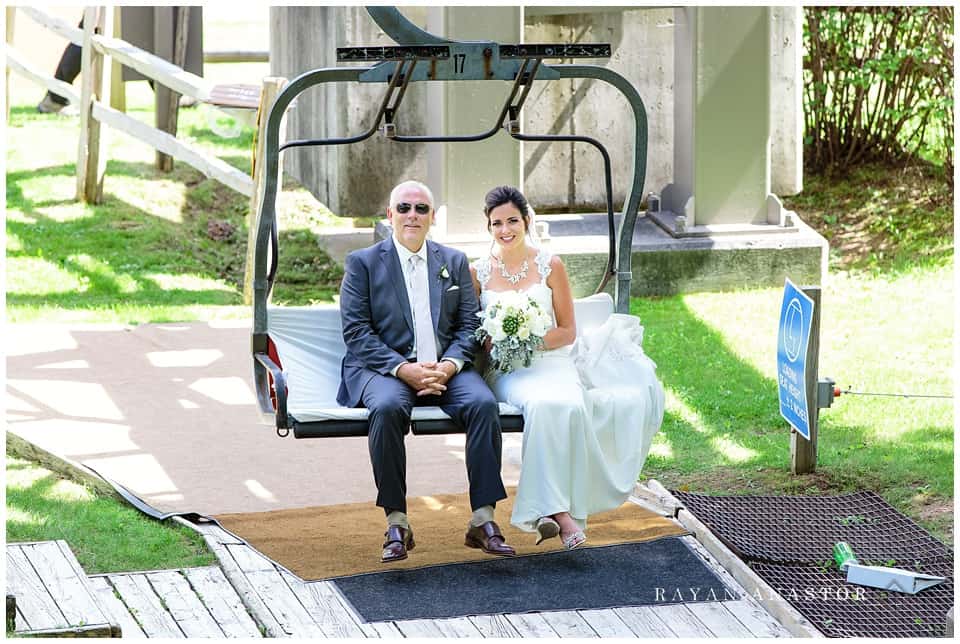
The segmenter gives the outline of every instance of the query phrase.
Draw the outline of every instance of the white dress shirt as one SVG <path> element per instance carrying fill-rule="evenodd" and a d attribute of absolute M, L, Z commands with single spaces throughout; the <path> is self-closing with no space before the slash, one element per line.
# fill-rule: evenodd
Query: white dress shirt
<path fill-rule="evenodd" d="M 416 253 L 412 252 L 394 239 L 394 243 L 404 275 L 404 283 L 407 290 L 408 302 L 410 303 L 412 320 L 425 313 L 415 311 L 412 304 L 414 300 L 412 292 L 413 287 L 412 278 L 417 277 L 411 274 L 411 263 L 410 258 L 415 255 L 419 256 L 422 261 L 425 270 L 421 274 L 420 279 L 429 279 L 429 271 L 425 268 L 428 266 L 427 259 L 427 245 L 425 241 Z M 456 368 L 455 374 L 460 372 L 463 366 L 463 360 L 451 357 L 443 357 L 439 359 L 451 362 Z M 392 375 L 397 376 L 398 370 L 405 363 L 400 363 L 391 370 Z M 414 347 L 414 352 L 417 345 L 415 336 Z"/>

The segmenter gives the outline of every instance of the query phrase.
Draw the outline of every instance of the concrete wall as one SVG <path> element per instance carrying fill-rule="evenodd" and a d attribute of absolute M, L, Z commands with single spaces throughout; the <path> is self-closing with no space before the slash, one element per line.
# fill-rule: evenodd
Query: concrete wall
<path fill-rule="evenodd" d="M 582 61 L 608 65 L 635 84 L 647 108 L 649 137 L 644 192 L 657 191 L 674 180 L 674 10 L 664 8 L 598 9 L 586 14 L 583 7 L 551 7 L 549 11 L 532 11 L 525 17 L 524 42 L 610 42 L 615 55 L 608 61 Z M 390 188 L 405 177 L 428 177 L 427 145 L 388 143 L 376 134 L 366 142 L 345 147 L 308 148 L 286 152 L 284 167 L 335 212 L 342 215 L 369 216 L 382 212 Z M 533 133 L 575 133 L 593 136 L 606 146 L 612 157 L 615 208 L 621 209 L 632 174 L 633 115 L 618 91 L 596 80 L 536 82 L 524 110 L 524 130 Z M 335 48 L 365 44 L 394 44 L 376 26 L 362 7 L 312 7 L 271 7 L 271 73 L 291 78 L 316 67 L 335 66 Z M 802 120 L 797 69 L 800 43 L 796 37 L 801 12 L 794 8 L 770 8 L 774 18 L 771 30 L 771 186 L 776 194 L 793 194 L 801 190 L 800 154 Z M 598 153 L 588 144 L 525 143 L 523 157 L 524 188 L 533 205 L 540 210 L 604 211 L 603 165 Z M 310 89 L 301 96 L 287 123 L 290 138 L 355 135 L 366 127 L 385 89 L 380 85 L 339 86 Z M 413 133 L 435 132 L 435 124 L 429 122 L 426 83 L 411 84 L 397 120 L 401 131 Z M 422 28 L 428 28 L 426 7 L 403 6 L 403 13 Z M 474 180 L 479 184 L 490 183 L 479 168 Z"/>
<path fill-rule="evenodd" d="M 363 142 L 346 146 L 316 146 L 285 151 L 284 169 L 303 183 L 317 198 L 334 212 L 343 216 L 372 216 L 384 212 L 391 188 L 405 178 L 425 178 L 427 167 L 424 144 L 387 142 L 379 133 Z M 364 44 L 392 44 L 362 7 L 290 7 L 270 8 L 271 74 L 292 78 L 315 68 L 338 66 L 335 56 L 336 48 Z M 288 118 L 287 134 L 290 139 L 341 137 L 359 134 L 368 128 L 384 94 L 385 85 L 336 83 L 312 88 L 301 94 Z M 400 131 L 422 133 L 426 126 L 426 88 L 422 82 L 409 86 L 397 119 Z M 426 27 L 426 8 L 408 7 L 403 10 L 406 16 L 421 27 Z"/>
<path fill-rule="evenodd" d="M 627 78 L 637 89 L 647 109 L 649 141 L 644 192 L 656 190 L 670 181 L 672 175 L 673 103 L 673 9 L 633 9 L 624 11 L 526 17 L 525 40 L 530 43 L 609 42 L 614 53 L 610 60 L 586 60 L 581 62 L 606 66 Z M 566 80 L 535 83 L 525 111 L 525 131 L 532 132 L 591 135 L 607 147 L 612 162 L 615 209 L 620 210 L 633 176 L 632 144 L 634 136 L 632 111 L 620 92 L 599 80 Z M 525 143 L 524 160 L 525 187 L 528 198 L 538 208 L 606 211 L 602 159 L 594 148 L 584 143 Z"/>

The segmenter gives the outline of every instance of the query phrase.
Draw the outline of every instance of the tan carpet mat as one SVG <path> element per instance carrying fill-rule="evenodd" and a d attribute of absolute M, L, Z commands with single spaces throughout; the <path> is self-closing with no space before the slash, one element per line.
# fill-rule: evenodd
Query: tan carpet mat
<path fill-rule="evenodd" d="M 259 551 L 304 579 L 313 580 L 368 572 L 479 560 L 491 557 L 478 550 L 464 547 L 464 534 L 470 515 L 468 497 L 465 493 L 408 498 L 408 515 L 414 534 L 415 546 L 407 560 L 387 565 L 379 562 L 385 527 L 384 511 L 371 502 L 254 513 L 219 515 L 215 517 L 224 527 L 246 541 Z M 628 501 L 618 509 L 594 515 L 588 521 L 588 546 L 652 540 L 661 537 L 688 533 L 682 527 Z M 518 555 L 538 554 L 563 548 L 560 540 L 555 538 L 534 546 L 536 535 L 518 530 L 509 524 L 515 490 L 510 488 L 507 499 L 497 504 L 496 518 L 509 544 L 516 548 Z"/>

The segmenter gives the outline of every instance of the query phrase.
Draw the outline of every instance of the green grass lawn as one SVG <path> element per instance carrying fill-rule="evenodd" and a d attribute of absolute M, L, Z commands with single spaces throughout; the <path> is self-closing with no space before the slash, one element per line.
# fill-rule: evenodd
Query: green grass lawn
<path fill-rule="evenodd" d="M 656 362 L 667 393 L 667 413 L 661 432 L 656 438 L 643 475 L 659 479 L 668 486 L 709 493 L 762 494 L 825 494 L 867 489 L 875 491 L 944 540 L 953 543 L 953 400 L 843 395 L 821 413 L 816 474 L 791 476 L 789 427 L 779 414 L 776 378 L 776 338 L 782 288 L 725 293 L 703 293 L 667 298 L 633 299 L 631 309 L 645 325 L 645 349 Z M 822 295 L 820 375 L 833 377 L 841 388 L 867 392 L 952 395 L 953 293 L 953 266 L 919 269 L 890 278 L 840 273 L 830 275 Z"/>
<path fill-rule="evenodd" d="M 84 486 L 65 479 L 29 461 L 6 455 L 6 537 L 8 542 L 41 541 L 59 539 L 66 540 L 87 574 L 109 572 L 162 569 L 213 565 L 216 560 L 199 534 L 187 528 L 170 523 L 161 523 L 147 517 L 132 507 L 115 499 L 99 496 Z"/>
<path fill-rule="evenodd" d="M 38 114 L 32 105 L 14 105 L 7 133 L 7 305 L 9 321 L 87 321 L 134 323 L 247 316 L 250 310 L 240 307 L 247 235 L 245 218 L 249 207 L 248 199 L 180 162 L 170 174 L 154 169 L 154 149 L 107 127 L 108 155 L 103 204 L 87 205 L 74 200 L 78 117 Z M 337 289 L 342 269 L 318 248 L 319 231 L 333 227 L 351 227 L 353 221 L 336 217 L 294 182 L 288 181 L 278 207 L 281 246 L 280 269 L 286 277 L 273 294 L 276 301 L 329 300 Z M 212 108 L 202 105 L 180 111 L 178 138 L 191 142 L 247 173 L 250 169 L 253 129 L 243 127 L 236 138 L 219 138 L 211 129 Z M 152 124 L 152 93 L 145 83 L 133 83 L 128 92 L 128 114 Z"/>

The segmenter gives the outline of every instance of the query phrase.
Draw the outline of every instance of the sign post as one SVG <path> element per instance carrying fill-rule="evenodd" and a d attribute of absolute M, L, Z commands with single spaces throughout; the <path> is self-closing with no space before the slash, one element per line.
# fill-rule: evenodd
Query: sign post
<path fill-rule="evenodd" d="M 787 278 L 785 285 L 778 332 L 777 370 L 780 412 L 793 428 L 791 435 L 791 473 L 798 474 L 813 472 L 816 466 L 818 412 L 817 395 L 820 313 L 820 287 L 816 286 L 799 289 Z"/>

